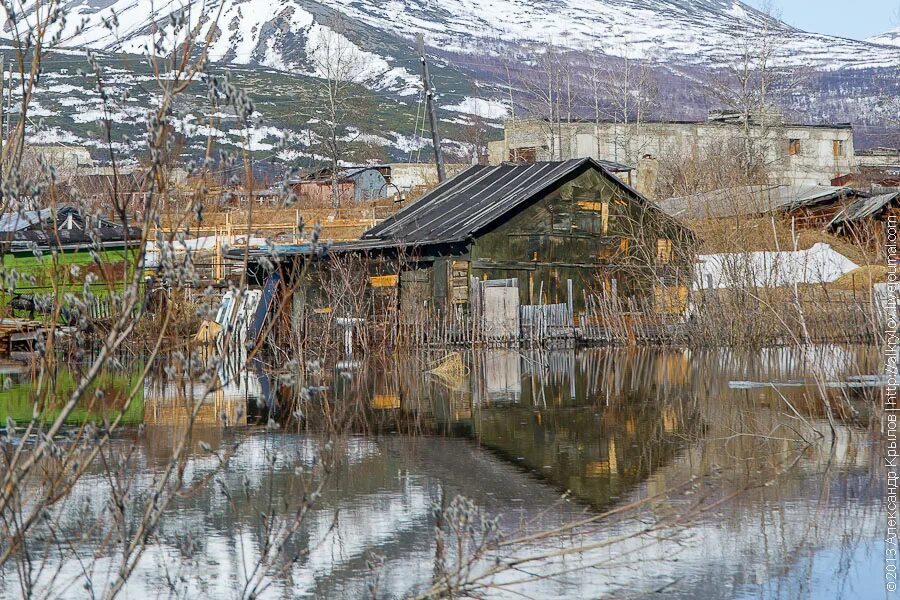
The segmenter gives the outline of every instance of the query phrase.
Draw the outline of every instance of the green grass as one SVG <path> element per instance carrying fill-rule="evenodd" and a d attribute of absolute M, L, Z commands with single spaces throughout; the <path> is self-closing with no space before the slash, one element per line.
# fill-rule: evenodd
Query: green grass
<path fill-rule="evenodd" d="M 15 270 L 22 275 L 35 278 L 34 285 L 29 281 L 21 281 L 17 288 L 19 293 L 47 293 L 52 291 L 54 282 L 59 286 L 61 292 L 77 292 L 82 290 L 86 275 L 91 272 L 99 277 L 92 285 L 92 289 L 99 295 L 106 291 L 107 287 L 114 289 L 122 289 L 124 282 L 117 277 L 115 281 L 108 281 L 102 276 L 104 272 L 119 271 L 118 276 L 121 277 L 122 263 L 128 263 L 128 273 L 133 273 L 133 251 L 118 249 L 98 252 L 102 267 L 97 266 L 88 250 L 63 251 L 58 254 L 55 260 L 47 253 L 39 259 L 30 253 L 6 254 L 0 257 L 0 262 L 4 271 Z M 76 276 L 71 275 L 71 267 L 78 265 L 80 273 Z"/>

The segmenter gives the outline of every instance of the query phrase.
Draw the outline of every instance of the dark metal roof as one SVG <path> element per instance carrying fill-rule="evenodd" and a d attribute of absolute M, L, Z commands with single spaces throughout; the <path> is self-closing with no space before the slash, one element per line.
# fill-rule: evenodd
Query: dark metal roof
<path fill-rule="evenodd" d="M 861 198 L 852 203 L 834 217 L 828 226 L 829 229 L 834 228 L 842 224 L 853 222 L 872 216 L 891 203 L 900 198 L 900 191 L 866 198 Z"/>
<path fill-rule="evenodd" d="M 587 158 L 560 162 L 506 163 L 496 166 L 473 166 L 441 184 L 416 202 L 364 233 L 362 239 L 396 240 L 408 245 L 461 242 L 490 225 L 521 205 L 591 168 L 606 173 L 609 179 L 642 201 L 647 202 L 641 195 L 613 175 L 598 161 Z"/>
<path fill-rule="evenodd" d="M 597 162 L 607 170 L 613 173 L 629 172 L 630 171 L 635 170 L 634 167 L 620 163 L 606 160 L 597 160 Z"/>

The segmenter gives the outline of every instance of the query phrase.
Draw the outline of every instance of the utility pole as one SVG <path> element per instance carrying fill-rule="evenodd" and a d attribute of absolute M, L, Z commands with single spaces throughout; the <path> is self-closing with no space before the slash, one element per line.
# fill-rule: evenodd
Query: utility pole
<path fill-rule="evenodd" d="M 426 110 L 428 111 L 434 149 L 435 158 L 438 174 L 438 181 L 443 182 L 446 178 L 445 166 L 441 149 L 440 140 L 434 103 L 434 91 L 431 84 L 423 37 L 420 32 L 417 36 L 417 42 L 422 68 L 423 83 L 425 91 L 426 103 Z"/>

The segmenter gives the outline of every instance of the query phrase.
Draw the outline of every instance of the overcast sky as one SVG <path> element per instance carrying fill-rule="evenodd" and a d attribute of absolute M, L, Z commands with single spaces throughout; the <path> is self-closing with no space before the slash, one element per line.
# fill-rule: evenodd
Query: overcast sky
<path fill-rule="evenodd" d="M 900 0 L 771 0 L 777 11 L 781 11 L 781 19 L 791 25 L 809 31 L 859 39 L 864 39 L 900 26 Z M 758 7 L 764 4 L 766 0 L 743 0 L 747 3 Z"/>

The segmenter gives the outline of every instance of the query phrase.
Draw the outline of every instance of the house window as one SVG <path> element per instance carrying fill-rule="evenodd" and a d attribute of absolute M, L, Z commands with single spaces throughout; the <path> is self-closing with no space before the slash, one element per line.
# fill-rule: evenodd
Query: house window
<path fill-rule="evenodd" d="M 667 239 L 657 239 L 657 262 L 660 264 L 667 264 L 671 262 L 672 254 L 672 241 Z"/>
<path fill-rule="evenodd" d="M 797 139 L 789 139 L 789 155 L 793 156 L 800 155 L 801 151 L 801 140 Z"/>
<path fill-rule="evenodd" d="M 844 140 L 833 140 L 833 153 L 834 157 L 843 157 L 845 152 L 844 144 Z"/>

